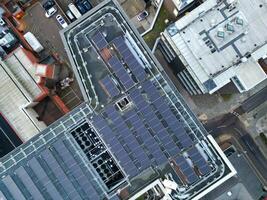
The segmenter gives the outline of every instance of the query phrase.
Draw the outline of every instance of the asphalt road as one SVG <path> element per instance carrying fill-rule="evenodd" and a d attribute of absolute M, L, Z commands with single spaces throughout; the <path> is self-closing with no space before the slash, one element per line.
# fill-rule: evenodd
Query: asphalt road
<path fill-rule="evenodd" d="M 243 128 L 241 123 L 237 117 L 233 114 L 228 114 L 218 119 L 208 122 L 205 126 L 208 132 L 216 138 L 222 135 L 227 134 L 231 135 L 233 142 L 238 144 L 234 145 L 239 149 L 240 152 L 243 152 L 252 167 L 255 171 L 261 182 L 265 185 L 267 185 L 267 161 L 264 156 L 259 149 L 257 145 L 246 130 Z"/>
<path fill-rule="evenodd" d="M 253 95 L 243 102 L 241 106 L 235 110 L 237 112 L 241 114 L 242 113 L 249 112 L 256 108 L 256 107 L 260 105 L 266 101 L 267 101 L 267 86 L 266 86 L 255 94 Z"/>

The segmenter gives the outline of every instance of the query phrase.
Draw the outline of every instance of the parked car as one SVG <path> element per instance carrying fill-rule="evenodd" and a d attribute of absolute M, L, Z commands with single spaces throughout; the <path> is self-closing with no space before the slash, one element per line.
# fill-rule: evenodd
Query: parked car
<path fill-rule="evenodd" d="M 48 18 L 52 17 L 57 11 L 57 8 L 55 7 L 51 7 L 50 9 L 46 11 L 45 16 Z"/>
<path fill-rule="evenodd" d="M 40 53 L 43 49 L 44 51 L 44 48 L 40 42 L 38 40 L 31 32 L 28 32 L 24 34 L 24 37 L 27 42 L 36 53 Z"/>
<path fill-rule="evenodd" d="M 67 9 L 66 14 L 71 21 L 74 21 L 75 20 L 75 16 L 74 16 L 69 9 L 68 11 Z"/>
<path fill-rule="evenodd" d="M 82 13 L 80 14 L 84 14 L 88 11 L 92 9 L 92 6 L 88 0 L 76 0 L 75 4 L 80 12 Z"/>
<path fill-rule="evenodd" d="M 149 14 L 145 9 L 144 11 L 143 11 L 137 15 L 138 22 L 139 21 L 141 21 L 145 19 Z"/>
<path fill-rule="evenodd" d="M 75 17 L 77 19 L 82 16 L 82 15 L 76 6 L 72 3 L 71 2 L 68 6 L 68 7 L 71 12 Z"/>
<path fill-rule="evenodd" d="M 65 21 L 63 17 L 62 17 L 59 13 L 56 17 L 57 20 L 62 27 L 65 28 L 68 26 L 67 22 Z"/>
<path fill-rule="evenodd" d="M 49 10 L 51 8 L 55 5 L 55 2 L 53 0 L 49 0 L 47 1 L 42 5 L 45 10 Z"/>

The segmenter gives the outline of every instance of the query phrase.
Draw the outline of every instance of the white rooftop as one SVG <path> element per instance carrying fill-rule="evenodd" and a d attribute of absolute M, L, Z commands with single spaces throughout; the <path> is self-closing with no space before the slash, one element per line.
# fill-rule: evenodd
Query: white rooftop
<path fill-rule="evenodd" d="M 167 32 L 172 41 L 172 45 L 176 47 L 190 67 L 190 72 L 198 84 L 203 84 L 211 78 L 216 85 L 209 89 L 210 94 L 222 87 L 229 82 L 231 78 L 236 77 L 243 87 L 243 91 L 251 89 L 266 78 L 266 74 L 257 62 L 258 59 L 267 55 L 267 49 L 266 45 L 267 41 L 267 1 L 259 0 L 246 0 L 232 1 L 230 5 L 227 1 L 223 1 L 219 5 L 216 0 L 207 0 L 193 11 L 176 22 L 173 27 L 169 28 L 165 33 Z"/>
<path fill-rule="evenodd" d="M 22 140 L 24 142 L 30 139 L 39 132 L 46 127 L 44 123 L 36 119 L 37 115 L 32 108 L 24 108 L 31 103 L 30 101 L 20 88 L 18 87 L 18 83 L 15 77 L 10 74 L 5 63 L 0 61 L 0 111 L 11 124 L 14 129 L 18 135 Z"/>
<path fill-rule="evenodd" d="M 36 62 L 37 61 L 33 60 L 33 56 L 26 50 L 22 47 L 18 47 L 18 48 L 8 55 L 8 56 L 4 61 L 8 68 L 12 74 L 16 79 L 19 83 L 21 87 L 21 89 L 25 91 L 25 95 L 26 95 L 31 99 L 33 100 L 41 94 L 42 92 L 40 88 L 37 83 L 38 77 L 35 72 L 36 68 Z"/>

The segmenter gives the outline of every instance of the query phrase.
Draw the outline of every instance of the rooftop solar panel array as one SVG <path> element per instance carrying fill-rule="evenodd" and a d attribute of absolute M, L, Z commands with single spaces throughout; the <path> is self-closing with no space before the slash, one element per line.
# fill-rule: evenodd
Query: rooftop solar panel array
<path fill-rule="evenodd" d="M 204 175 L 208 174 L 211 170 L 211 169 L 205 160 L 196 147 L 194 147 L 188 151 L 188 153 L 193 162 L 198 168 L 201 174 Z"/>
<path fill-rule="evenodd" d="M 188 163 L 184 157 L 182 156 L 175 158 L 175 163 L 176 163 L 180 170 L 185 176 L 189 184 L 194 182 L 198 180 L 198 176 L 197 176 L 192 168 Z"/>
<path fill-rule="evenodd" d="M 158 166 L 159 165 L 160 165 L 167 162 L 168 161 L 167 158 L 161 150 L 159 145 L 155 139 L 150 133 L 144 125 L 142 121 L 139 117 L 136 112 L 132 111 L 131 111 L 127 113 L 127 117 L 131 123 L 134 129 L 137 133 L 137 134 L 142 140 L 147 149 L 149 150 L 155 160 Z"/>
<path fill-rule="evenodd" d="M 0 198 L 14 199 L 17 200 L 36 199 L 40 200 L 45 199 L 61 200 L 66 199 L 101 199 L 91 182 L 92 179 L 82 169 L 79 163 L 61 139 L 56 142 L 48 149 L 44 149 L 38 157 L 33 157 L 15 170 L 12 174 L 7 176 L 1 180 L 0 185 L 1 191 Z"/>
<path fill-rule="evenodd" d="M 132 79 L 120 61 L 117 57 L 113 56 L 108 61 L 108 63 L 115 73 L 119 80 L 125 88 L 127 90 L 133 86 L 134 84 L 133 80 Z"/>
<path fill-rule="evenodd" d="M 91 38 L 92 40 L 99 50 L 103 49 L 104 48 L 108 45 L 108 43 L 103 35 L 100 31 L 97 31 L 95 35 Z"/>
<path fill-rule="evenodd" d="M 148 95 L 150 100 L 157 109 L 164 119 L 168 125 L 168 126 L 175 135 L 179 140 L 183 148 L 187 148 L 193 144 L 192 140 L 191 139 L 185 131 L 181 124 L 173 113 L 168 105 L 164 100 L 164 97 L 161 97 L 158 91 L 152 82 L 147 81 L 142 84 L 143 88 Z"/>
<path fill-rule="evenodd" d="M 130 50 L 123 37 L 122 38 L 121 36 L 114 39 L 113 42 L 127 65 L 130 69 L 134 75 L 138 80 L 139 81 L 143 81 L 146 77 L 146 73 L 144 70 L 144 69 L 136 58 Z"/>
<path fill-rule="evenodd" d="M 9 176 L 4 177 L 2 180 L 3 184 L 8 188 L 10 193 L 15 200 L 19 200 L 19 199 L 23 200 L 27 200 L 26 199 L 22 192 L 14 181 L 11 177 L 12 176 L 7 175 Z"/>
<path fill-rule="evenodd" d="M 125 145 L 127 145 L 131 152 L 130 152 L 135 159 L 133 161 L 139 166 L 139 170 L 142 171 L 150 166 L 151 166 L 150 160 L 149 159 L 143 149 L 140 145 L 137 140 L 131 132 L 122 118 L 119 114 L 117 110 L 112 106 L 108 107 L 105 111 L 106 112 L 110 120 L 112 120 L 115 126 L 116 130 L 116 131 L 123 139 L 125 143 Z"/>
<path fill-rule="evenodd" d="M 133 162 L 130 158 L 128 154 L 125 150 L 113 131 L 112 130 L 104 119 L 98 115 L 94 115 L 92 123 L 102 135 L 103 138 L 108 145 L 109 145 L 112 152 L 119 161 L 119 163 L 127 174 L 132 178 L 132 177 L 136 176 L 139 172 L 137 168 Z"/>
<path fill-rule="evenodd" d="M 113 80 L 108 76 L 107 76 L 100 81 L 110 97 L 113 97 L 119 94 L 120 92 L 118 88 L 115 84 Z"/>
<path fill-rule="evenodd" d="M 140 112 L 142 113 L 146 120 L 149 126 L 151 127 L 155 134 L 159 139 L 164 148 L 168 153 L 171 157 L 177 155 L 180 151 L 180 150 L 171 137 L 168 133 L 166 129 L 162 124 L 162 123 L 158 117 L 156 116 L 155 112 L 150 104 L 144 100 L 139 90 L 133 90 L 131 91 L 130 92 L 130 96 Z"/>

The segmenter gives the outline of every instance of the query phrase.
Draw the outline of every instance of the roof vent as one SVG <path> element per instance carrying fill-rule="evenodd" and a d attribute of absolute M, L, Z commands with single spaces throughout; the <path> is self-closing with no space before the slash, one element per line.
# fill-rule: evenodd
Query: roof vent
<path fill-rule="evenodd" d="M 225 38 L 225 32 L 220 30 L 218 30 L 217 33 L 217 37 L 223 39 Z"/>
<path fill-rule="evenodd" d="M 235 23 L 240 26 L 243 26 L 244 24 L 244 20 L 242 18 L 238 17 L 235 18 Z"/>
<path fill-rule="evenodd" d="M 129 106 L 130 104 L 130 102 L 128 98 L 126 97 L 123 98 L 116 103 L 117 107 L 122 111 L 126 110 Z"/>
<path fill-rule="evenodd" d="M 242 57 L 241 60 L 243 63 L 247 62 L 248 59 L 246 57 Z"/>
<path fill-rule="evenodd" d="M 232 24 L 228 23 L 227 23 L 225 27 L 227 32 L 232 33 L 235 31 L 234 28 L 234 26 Z"/>
<path fill-rule="evenodd" d="M 242 37 L 241 40 L 241 42 L 245 43 L 246 41 L 246 37 Z"/>
<path fill-rule="evenodd" d="M 170 36 L 173 36 L 177 34 L 179 30 L 178 29 L 175 25 L 176 24 L 171 24 L 168 28 L 167 26 L 167 30 Z"/>
<path fill-rule="evenodd" d="M 210 24 L 211 27 L 214 27 L 216 24 L 216 20 L 215 19 L 211 19 Z"/>

